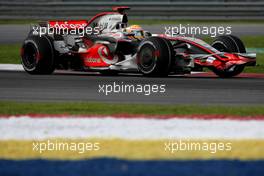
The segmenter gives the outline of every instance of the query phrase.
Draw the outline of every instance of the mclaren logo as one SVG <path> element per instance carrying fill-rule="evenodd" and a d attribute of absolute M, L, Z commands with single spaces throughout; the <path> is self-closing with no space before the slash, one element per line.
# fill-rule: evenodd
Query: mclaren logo
<path fill-rule="evenodd" d="M 112 59 L 111 60 L 107 58 L 109 55 L 109 53 L 105 46 L 103 46 L 98 49 L 98 53 L 101 58 L 105 63 L 110 65 L 116 63 L 118 61 L 118 57 L 115 57 Z"/>

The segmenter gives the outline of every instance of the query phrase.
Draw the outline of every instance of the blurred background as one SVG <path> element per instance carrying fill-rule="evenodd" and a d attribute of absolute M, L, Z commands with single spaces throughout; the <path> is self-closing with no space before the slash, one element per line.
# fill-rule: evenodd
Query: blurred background
<path fill-rule="evenodd" d="M 0 19 L 36 19 L 61 18 L 69 18 L 73 19 L 80 18 L 88 18 L 101 11 L 110 10 L 112 6 L 123 5 L 129 6 L 132 8 L 130 14 L 130 19 L 153 19 L 157 20 L 192 19 L 202 20 L 209 19 L 220 19 L 229 20 L 233 19 L 240 20 L 257 20 L 264 19 L 264 2 L 261 0 L 135 0 L 76 0 L 78 1 L 70 0 L 41 0 L 37 1 L 31 0 L 0 0 Z"/>

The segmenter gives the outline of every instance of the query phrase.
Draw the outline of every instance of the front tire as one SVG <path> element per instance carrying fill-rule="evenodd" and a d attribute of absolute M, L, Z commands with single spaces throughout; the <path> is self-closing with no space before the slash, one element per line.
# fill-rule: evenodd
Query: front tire
<path fill-rule="evenodd" d="M 23 43 L 21 53 L 21 59 L 24 70 L 30 74 L 52 74 L 55 69 L 54 52 L 55 51 L 53 47 L 52 40 L 50 37 L 46 36 L 36 36 L 30 35 Z"/>
<path fill-rule="evenodd" d="M 166 39 L 158 37 L 149 37 L 142 41 L 140 45 L 139 46 L 137 56 L 137 62 L 138 68 L 140 72 L 147 76 L 167 76 L 169 73 L 171 66 L 171 59 L 172 61 L 174 51 L 172 46 L 170 42 Z"/>
<path fill-rule="evenodd" d="M 219 36 L 212 44 L 212 48 L 213 47 L 219 51 L 221 52 L 238 53 L 246 53 L 246 51 L 245 47 L 243 43 L 238 37 L 231 35 L 227 35 L 223 36 Z M 244 65 L 235 65 L 225 70 L 219 70 L 215 68 L 212 68 L 212 71 L 217 75 L 220 77 L 226 78 L 235 76 L 241 73 L 244 69 Z"/>

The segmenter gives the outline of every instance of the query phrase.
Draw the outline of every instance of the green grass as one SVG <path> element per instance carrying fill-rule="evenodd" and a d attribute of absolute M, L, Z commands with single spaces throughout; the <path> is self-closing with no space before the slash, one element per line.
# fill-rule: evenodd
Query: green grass
<path fill-rule="evenodd" d="M 10 63 L 19 64 L 20 62 L 20 57 L 19 55 L 21 44 L 7 44 L 9 45 L 4 44 L 0 44 L 0 63 Z M 241 38 L 245 44 L 246 47 L 251 48 L 264 48 L 264 36 L 243 36 Z M 264 73 L 264 53 L 257 53 L 257 66 L 253 67 L 246 67 L 245 72 L 254 73 Z M 215 39 L 208 37 L 207 37 L 203 39 L 209 43 L 210 43 Z"/>
<path fill-rule="evenodd" d="M 44 103 L 12 102 L 8 102 L 0 101 L 0 114 L 5 115 L 31 114 L 62 114 L 81 115 L 85 114 L 100 115 L 127 114 L 165 115 L 189 115 L 194 114 L 199 115 L 208 114 L 215 115 L 219 114 L 228 115 L 247 116 L 260 115 L 264 115 L 264 106 L 240 106 L 242 107 L 234 106 L 231 107 L 227 106 L 210 106 L 188 105 L 151 105 L 119 104 L 97 103 Z"/>
<path fill-rule="evenodd" d="M 129 24 L 144 24 L 149 25 L 168 24 L 210 24 L 260 24 L 264 23 L 264 21 L 262 20 L 159 20 L 151 19 L 135 20 L 131 19 L 130 21 L 129 19 Z M 44 20 L 26 19 L 1 19 L 0 22 L 0 24 L 28 24 L 37 23 L 40 21 L 46 21 Z"/>
<path fill-rule="evenodd" d="M 0 63 L 6 63 L 19 64 L 20 62 L 20 50 L 21 44 L 0 44 Z"/>

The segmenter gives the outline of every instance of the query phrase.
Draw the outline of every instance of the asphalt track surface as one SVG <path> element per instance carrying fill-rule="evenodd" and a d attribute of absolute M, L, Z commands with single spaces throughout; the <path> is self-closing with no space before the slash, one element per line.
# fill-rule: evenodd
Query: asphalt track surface
<path fill-rule="evenodd" d="M 13 25 L 9 24 L 11 25 L 0 25 L 0 44 L 4 44 L 21 43 L 25 39 L 27 35 L 30 30 L 30 25 Z M 233 24 L 228 26 L 232 26 L 232 34 L 235 35 L 239 36 L 246 35 L 264 35 L 264 24 L 252 24 L 248 23 L 250 24 Z M 142 25 L 142 27 L 146 30 L 151 32 L 152 33 L 165 33 L 165 26 L 168 27 L 179 27 L 179 24 L 173 24 L 171 25 L 167 24 L 165 25 Z M 217 27 L 221 26 L 221 24 L 214 24 L 208 25 L 210 24 L 203 25 L 199 24 L 199 25 L 192 24 L 192 26 L 201 26 L 199 27 L 205 26 L 210 27 L 214 26 Z M 224 28 L 228 25 L 223 24 Z M 188 26 L 187 24 L 183 24 L 183 26 Z"/>
<path fill-rule="evenodd" d="M 208 76 L 197 76 L 193 77 L 179 76 L 171 76 L 167 78 L 150 78 L 135 74 L 115 76 L 104 76 L 94 73 L 85 73 L 57 72 L 52 75 L 30 75 L 22 71 L 0 71 L 0 100 L 29 101 L 81 101 L 100 102 L 123 103 L 171 104 L 176 104 L 229 105 L 251 105 L 264 104 L 264 78 L 245 78 L 241 77 L 228 79 L 224 79 Z M 165 84 L 166 92 L 164 93 L 153 93 L 148 96 L 141 93 L 111 93 L 107 96 L 104 92 L 99 92 L 99 85 L 113 85 L 114 82 L 121 84 L 131 84 L 135 85 L 139 84 L 143 85 Z"/>

